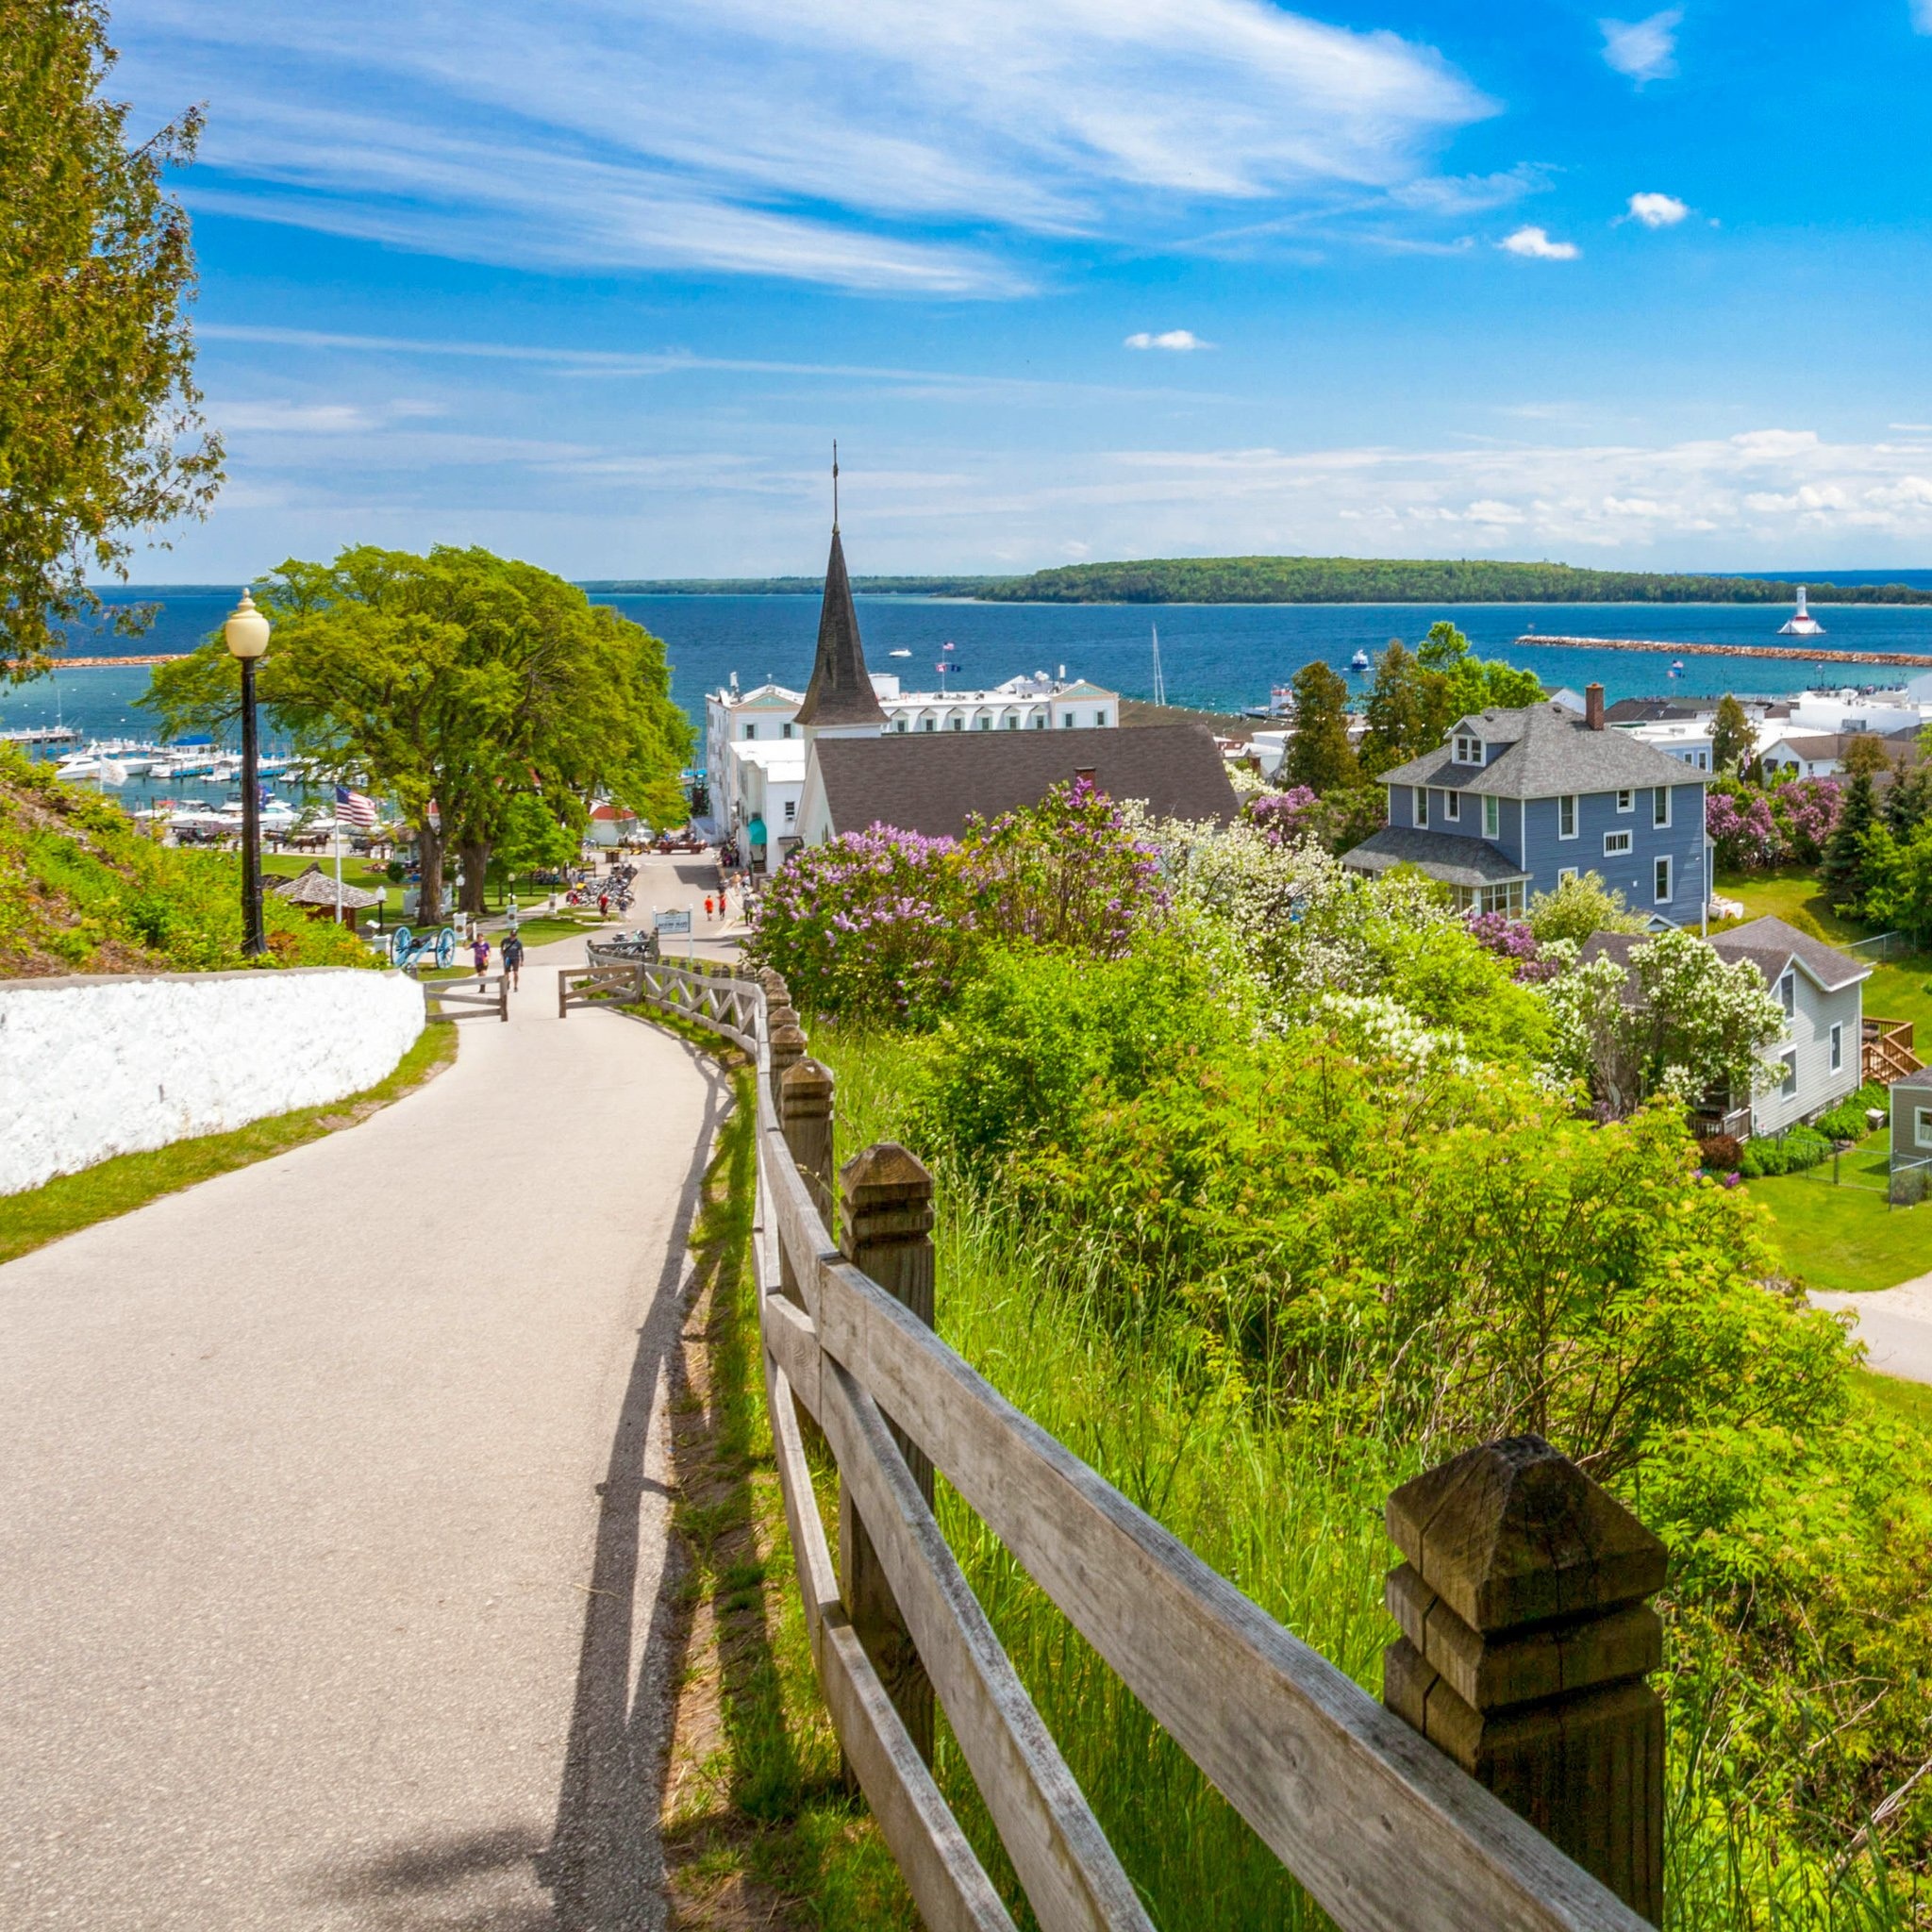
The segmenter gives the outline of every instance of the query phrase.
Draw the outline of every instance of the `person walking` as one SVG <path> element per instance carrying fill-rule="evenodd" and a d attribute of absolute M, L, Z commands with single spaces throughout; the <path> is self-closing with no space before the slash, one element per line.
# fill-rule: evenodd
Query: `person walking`
<path fill-rule="evenodd" d="M 487 991 L 487 974 L 491 953 L 491 941 L 479 930 L 472 946 L 474 965 L 478 976 L 479 991 Z"/>
<path fill-rule="evenodd" d="M 512 990 L 520 991 L 520 971 L 525 948 L 520 933 L 512 925 L 505 938 L 502 950 L 502 962 L 504 971 L 509 977 Z"/>

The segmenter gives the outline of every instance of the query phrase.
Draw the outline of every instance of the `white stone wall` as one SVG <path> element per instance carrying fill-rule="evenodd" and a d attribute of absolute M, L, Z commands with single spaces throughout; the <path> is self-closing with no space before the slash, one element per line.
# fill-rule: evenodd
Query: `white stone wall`
<path fill-rule="evenodd" d="M 424 1028 L 422 986 L 397 973 L 343 968 L 0 981 L 0 1195 L 13 1193 L 116 1155 L 158 1147 L 179 1139 L 230 1130 L 260 1118 L 343 1098 L 385 1078 Z"/>

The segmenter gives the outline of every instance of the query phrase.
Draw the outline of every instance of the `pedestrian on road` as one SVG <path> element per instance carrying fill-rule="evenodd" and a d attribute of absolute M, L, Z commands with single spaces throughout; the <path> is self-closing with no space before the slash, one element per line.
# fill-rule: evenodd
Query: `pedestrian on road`
<path fill-rule="evenodd" d="M 609 899 L 608 892 L 600 892 L 598 902 L 600 916 L 608 918 Z"/>
<path fill-rule="evenodd" d="M 503 968 L 509 976 L 512 990 L 520 990 L 520 970 L 524 955 L 524 943 L 518 931 L 512 926 L 505 940 L 502 953 Z"/>
<path fill-rule="evenodd" d="M 705 910 L 708 921 L 714 917 L 713 905 L 713 898 L 708 894 L 705 903 Z"/>
<path fill-rule="evenodd" d="M 475 968 L 478 974 L 479 991 L 486 991 L 486 979 L 491 952 L 491 944 L 487 937 L 478 932 L 472 948 Z"/>

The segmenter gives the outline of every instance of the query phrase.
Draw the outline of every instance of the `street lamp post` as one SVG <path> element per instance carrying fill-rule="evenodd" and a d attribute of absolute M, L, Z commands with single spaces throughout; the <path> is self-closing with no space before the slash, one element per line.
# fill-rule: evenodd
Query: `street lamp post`
<path fill-rule="evenodd" d="M 258 610 L 245 588 L 240 604 L 225 622 L 225 638 L 227 649 L 240 662 L 242 696 L 243 881 L 243 956 L 258 957 L 267 951 L 263 924 L 259 840 L 259 811 L 255 679 L 257 664 L 267 649 L 271 627 L 268 619 Z"/>

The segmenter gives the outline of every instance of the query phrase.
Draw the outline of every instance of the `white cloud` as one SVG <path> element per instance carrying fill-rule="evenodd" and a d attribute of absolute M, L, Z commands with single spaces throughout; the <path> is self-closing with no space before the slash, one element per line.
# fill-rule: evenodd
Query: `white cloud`
<path fill-rule="evenodd" d="M 1545 260 L 1571 260 L 1578 258 L 1580 251 L 1574 242 L 1553 241 L 1543 226 L 1526 225 L 1516 230 L 1497 244 L 1500 248 L 1523 258 Z"/>
<path fill-rule="evenodd" d="M 1650 80 L 1673 76 L 1676 72 L 1675 55 L 1676 30 L 1684 18 L 1681 8 L 1660 11 L 1634 24 L 1607 18 L 1597 23 L 1604 37 L 1603 57 L 1608 66 L 1641 84 Z"/>
<path fill-rule="evenodd" d="M 469 0 L 457 34 L 442 10 L 379 0 L 311 0 L 301 8 L 263 8 L 257 0 L 149 0 L 118 25 L 125 56 L 119 76 L 147 111 L 206 96 L 210 121 L 192 191 L 202 206 L 467 258 L 609 271 L 654 264 L 736 271 L 918 294 L 1008 293 L 1029 278 L 990 253 L 986 234 L 1173 236 L 1204 203 L 1314 203 L 1341 192 L 1381 194 L 1427 175 L 1432 154 L 1452 132 L 1495 108 L 1432 50 L 1387 32 L 1343 30 L 1257 0 L 714 0 L 697 8 L 681 0 Z"/>
<path fill-rule="evenodd" d="M 1124 339 L 1124 346 L 1137 350 L 1157 350 L 1186 353 L 1214 346 L 1187 329 L 1174 329 L 1158 333 L 1143 331 L 1131 334 Z"/>
<path fill-rule="evenodd" d="M 1483 175 L 1446 176 L 1423 176 L 1391 189 L 1389 198 L 1401 208 L 1451 217 L 1485 212 L 1509 206 L 1528 194 L 1546 191 L 1550 185 L 1548 169 L 1524 162 L 1509 170 Z"/>
<path fill-rule="evenodd" d="M 1911 0 L 1911 18 L 1915 29 L 1922 34 L 1932 34 L 1932 0 Z"/>
<path fill-rule="evenodd" d="M 1674 225 L 1683 221 L 1690 210 L 1686 203 L 1669 194 L 1646 192 L 1630 194 L 1627 205 L 1627 218 L 1633 219 L 1648 228 L 1655 229 Z"/>

